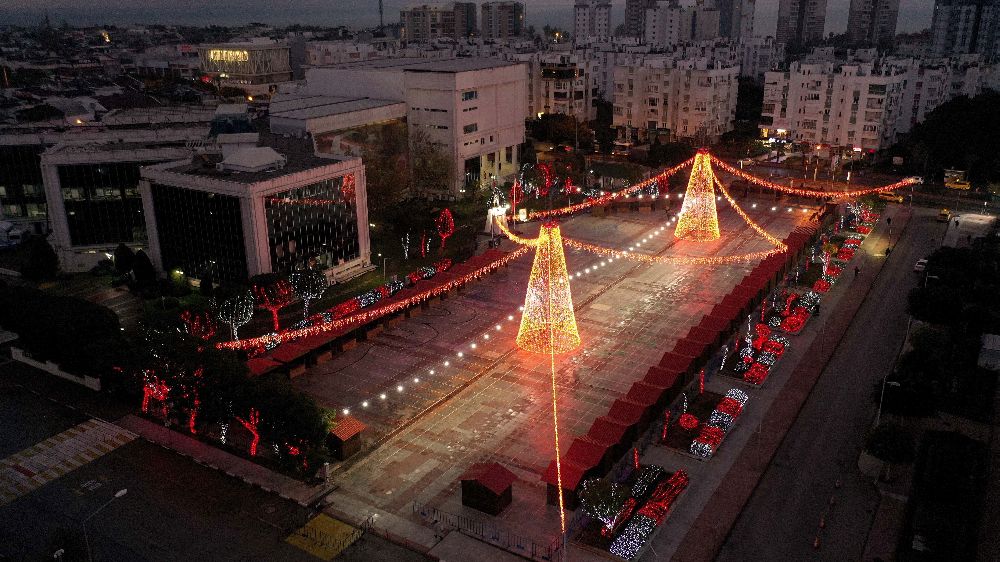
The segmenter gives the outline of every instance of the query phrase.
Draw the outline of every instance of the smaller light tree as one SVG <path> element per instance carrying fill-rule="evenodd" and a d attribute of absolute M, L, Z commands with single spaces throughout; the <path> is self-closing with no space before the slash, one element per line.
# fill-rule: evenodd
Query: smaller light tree
<path fill-rule="evenodd" d="M 620 484 L 601 478 L 588 480 L 582 483 L 579 495 L 580 503 L 587 514 L 601 521 L 605 525 L 605 529 L 613 528 L 624 504 L 629 495 L 627 490 Z"/>
<path fill-rule="evenodd" d="M 295 289 L 289 281 L 277 276 L 261 276 L 255 280 L 251 290 L 256 298 L 256 304 L 258 308 L 268 311 L 272 316 L 274 331 L 280 330 L 279 311 L 293 302 L 296 298 Z"/>
<path fill-rule="evenodd" d="M 238 341 L 238 329 L 249 322 L 252 317 L 254 310 L 254 297 L 248 290 L 246 293 L 236 295 L 222 302 L 219 306 L 216 314 L 220 321 L 230 326 L 232 330 L 233 339 Z"/>
<path fill-rule="evenodd" d="M 445 248 L 447 238 L 453 235 L 455 231 L 455 225 L 452 213 L 449 209 L 445 208 L 439 215 L 435 221 L 435 225 L 441 240 L 441 249 L 442 253 Z"/>
<path fill-rule="evenodd" d="M 293 272 L 290 277 L 290 281 L 295 293 L 303 302 L 303 318 L 308 318 L 310 303 L 320 298 L 328 287 L 326 276 L 322 271 L 311 269 L 305 269 Z"/>

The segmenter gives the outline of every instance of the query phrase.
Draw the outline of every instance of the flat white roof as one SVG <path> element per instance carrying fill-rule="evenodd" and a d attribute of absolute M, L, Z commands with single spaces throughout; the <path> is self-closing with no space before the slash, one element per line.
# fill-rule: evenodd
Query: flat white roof
<path fill-rule="evenodd" d="M 291 119 L 313 119 L 356 112 L 381 107 L 385 107 L 402 104 L 398 101 L 362 97 L 351 97 L 293 94 L 283 94 L 275 97 L 270 104 L 269 113 L 271 117 Z"/>

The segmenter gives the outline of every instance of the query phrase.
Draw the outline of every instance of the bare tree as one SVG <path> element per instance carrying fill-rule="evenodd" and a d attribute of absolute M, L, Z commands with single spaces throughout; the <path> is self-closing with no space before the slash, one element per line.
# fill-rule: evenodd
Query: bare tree
<path fill-rule="evenodd" d="M 217 316 L 219 320 L 226 324 L 231 326 L 233 339 L 238 341 L 238 329 L 249 322 L 253 315 L 255 301 L 251 292 L 247 291 L 246 293 L 237 295 L 223 301 L 218 307 Z"/>
<path fill-rule="evenodd" d="M 315 300 L 320 298 L 328 287 L 326 276 L 322 271 L 311 269 L 304 269 L 292 273 L 289 278 L 297 296 L 302 299 L 304 305 L 303 312 L 303 318 L 308 318 L 310 303 Z"/>

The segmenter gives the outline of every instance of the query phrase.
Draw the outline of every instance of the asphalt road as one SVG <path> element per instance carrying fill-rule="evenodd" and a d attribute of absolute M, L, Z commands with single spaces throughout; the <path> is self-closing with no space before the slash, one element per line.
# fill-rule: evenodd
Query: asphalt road
<path fill-rule="evenodd" d="M 311 555 L 283 542 L 285 537 L 306 522 L 311 513 L 298 505 L 207 468 L 143 440 L 133 441 L 0 508 L 0 560 L 51 560 L 53 552 L 66 544 L 57 537 L 69 535 L 80 551 L 82 532 L 81 521 L 124 487 L 129 492 L 106 507 L 86 525 L 95 561 L 267 560 L 316 561 Z M 0 386 L 0 459 L 86 420 L 81 414 L 5 383 Z M 66 561 L 82 558 L 72 556 L 74 548 L 68 548 Z"/>
<path fill-rule="evenodd" d="M 879 499 L 873 484 L 857 471 L 856 461 L 877 406 L 871 401 L 872 386 L 888 373 L 902 344 L 907 324 L 906 301 L 908 291 L 917 284 L 919 276 L 912 271 L 913 264 L 939 246 L 946 225 L 935 222 L 935 209 L 916 208 L 907 229 L 888 259 L 880 255 L 885 247 L 865 247 L 865 263 L 889 259 L 838 348 L 729 535 L 717 559 L 722 561 L 741 560 L 765 561 L 814 559 L 843 561 L 860 560 Z M 818 551 L 813 548 L 821 517 L 826 521 Z"/>

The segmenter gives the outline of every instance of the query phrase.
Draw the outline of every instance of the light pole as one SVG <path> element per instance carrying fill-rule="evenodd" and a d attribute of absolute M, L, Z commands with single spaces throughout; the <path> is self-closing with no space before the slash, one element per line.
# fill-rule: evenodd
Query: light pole
<path fill-rule="evenodd" d="M 885 387 L 888 386 L 899 387 L 902 385 L 898 382 L 894 381 L 888 382 L 886 377 L 884 377 L 880 396 L 880 401 L 875 423 L 876 428 L 879 425 L 880 421 L 881 412 L 884 398 Z"/>
<path fill-rule="evenodd" d="M 383 278 L 385 281 L 387 278 L 387 271 L 386 267 L 388 258 L 384 258 L 383 257 L 382 253 L 377 253 L 378 257 L 383 258 Z"/>
<path fill-rule="evenodd" d="M 127 494 L 127 489 L 123 488 L 115 493 L 113 497 L 103 504 L 83 520 L 82 524 L 87 552 L 88 561 L 92 562 L 93 561 L 86 524 L 91 519 L 116 499 L 120 498 Z"/>

